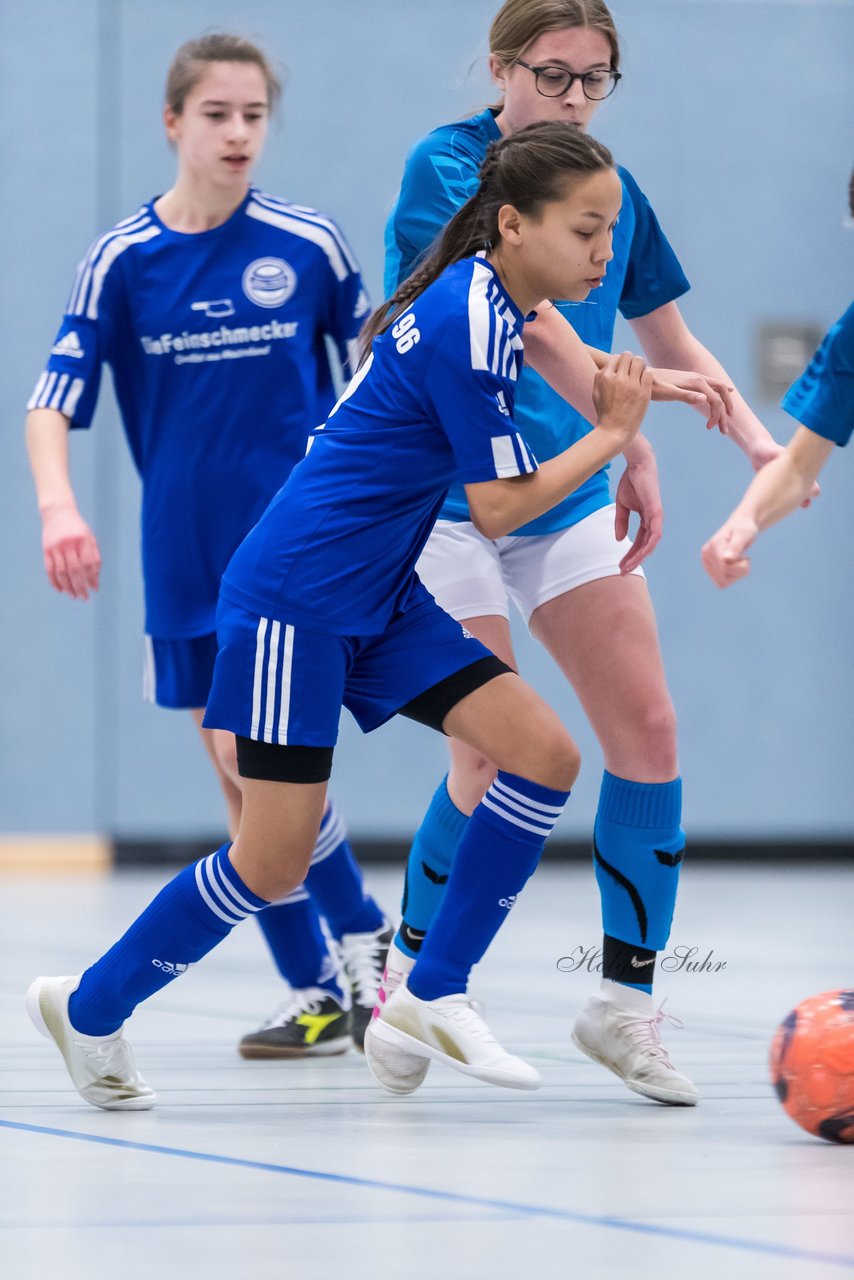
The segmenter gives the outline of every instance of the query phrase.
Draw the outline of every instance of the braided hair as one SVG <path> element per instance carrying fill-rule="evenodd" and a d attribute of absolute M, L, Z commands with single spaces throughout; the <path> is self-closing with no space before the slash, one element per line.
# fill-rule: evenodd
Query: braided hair
<path fill-rule="evenodd" d="M 523 215 L 536 215 L 543 205 L 564 197 L 569 183 L 614 166 L 609 150 L 567 122 L 535 123 L 490 144 L 480 169 L 478 189 L 449 222 L 419 266 L 367 320 L 359 336 L 360 363 L 367 357 L 374 339 L 384 332 L 450 265 L 481 250 L 490 249 L 499 242 L 498 215 L 502 206 L 511 205 Z"/>

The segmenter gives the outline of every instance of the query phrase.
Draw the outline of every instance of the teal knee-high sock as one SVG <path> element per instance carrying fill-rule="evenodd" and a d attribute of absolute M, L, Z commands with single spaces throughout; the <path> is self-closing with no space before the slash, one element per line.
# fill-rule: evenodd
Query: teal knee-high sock
<path fill-rule="evenodd" d="M 411 958 L 417 955 L 424 937 L 442 901 L 455 851 L 470 819 L 455 806 L 447 792 L 447 774 L 436 791 L 413 841 L 408 859 L 402 904 L 402 922 L 394 944 Z"/>
<path fill-rule="evenodd" d="M 652 992 L 656 953 L 666 946 L 671 926 L 686 838 L 681 826 L 681 779 L 659 784 L 640 783 L 616 777 L 605 770 L 594 831 L 594 864 L 601 900 L 604 933 L 603 978 Z"/>

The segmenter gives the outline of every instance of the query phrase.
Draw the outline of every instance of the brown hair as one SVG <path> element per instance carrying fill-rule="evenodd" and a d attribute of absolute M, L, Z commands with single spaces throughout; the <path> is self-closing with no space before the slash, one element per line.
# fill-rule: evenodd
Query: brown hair
<path fill-rule="evenodd" d="M 274 108 L 281 94 L 280 80 L 262 50 L 244 37 L 227 33 L 214 32 L 186 42 L 175 53 L 167 75 L 165 99 L 167 105 L 177 116 L 182 114 L 186 98 L 203 76 L 208 64 L 214 62 L 235 62 L 255 64 L 265 78 L 269 108 Z"/>
<path fill-rule="evenodd" d="M 535 217 L 543 205 L 565 197 L 568 185 L 601 170 L 615 167 L 609 150 L 568 122 L 535 123 L 490 144 L 480 170 L 478 189 L 447 224 L 427 258 L 368 319 L 360 335 L 360 356 L 363 361 L 373 343 L 449 265 L 499 242 L 498 213 L 503 205 L 511 205 L 522 214 Z"/>
<path fill-rule="evenodd" d="M 572 28 L 587 28 L 599 31 L 607 40 L 611 49 L 611 69 L 619 70 L 620 52 L 619 39 L 613 17 L 603 0 L 506 0 L 489 27 L 489 50 L 503 65 L 508 66 L 515 62 L 530 44 L 547 32 Z"/>

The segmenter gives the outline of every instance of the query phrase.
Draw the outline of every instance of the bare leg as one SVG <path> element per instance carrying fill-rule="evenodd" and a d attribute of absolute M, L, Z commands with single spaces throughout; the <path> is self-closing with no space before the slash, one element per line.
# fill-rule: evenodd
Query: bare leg
<path fill-rule="evenodd" d="M 307 873 L 324 809 L 327 783 L 285 783 L 242 778 L 243 806 L 240 829 L 230 852 L 230 862 L 243 881 L 254 893 L 270 902 L 280 899 L 302 883 Z"/>
<path fill-rule="evenodd" d="M 227 805 L 229 834 L 233 840 L 239 830 L 242 803 L 241 784 L 237 768 L 235 739 L 233 734 L 223 730 L 202 728 L 204 709 L 192 709 L 191 714 L 197 727 L 204 746 L 215 769 Z"/>
<path fill-rule="evenodd" d="M 580 755 L 557 715 L 532 688 L 512 672 L 497 677 L 462 699 L 446 716 L 443 727 L 446 733 L 485 756 L 488 750 L 495 767 L 557 791 L 570 791 L 580 768 Z"/>
<path fill-rule="evenodd" d="M 543 644 L 574 688 L 603 750 L 607 770 L 618 777 L 644 783 L 669 782 L 677 776 L 676 720 L 663 669 L 654 614 L 645 581 L 639 577 L 615 576 L 588 583 L 541 606 L 531 618 L 530 632 Z"/>
<path fill-rule="evenodd" d="M 448 794 L 456 807 L 464 814 L 470 815 L 490 786 L 495 776 L 496 766 L 491 757 L 456 738 L 450 737 L 449 744 L 451 761 L 447 785 Z M 517 664 L 512 646 L 509 622 L 499 615 L 490 615 L 465 620 L 465 629 L 488 647 L 493 653 L 515 669 Z"/>

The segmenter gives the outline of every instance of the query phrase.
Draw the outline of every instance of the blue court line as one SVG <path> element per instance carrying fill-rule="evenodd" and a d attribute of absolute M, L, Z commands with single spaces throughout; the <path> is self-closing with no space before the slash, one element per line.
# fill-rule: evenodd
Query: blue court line
<path fill-rule="evenodd" d="M 366 1189 L 398 1193 L 436 1201 L 494 1210 L 520 1217 L 538 1218 L 612 1229 L 796 1260 L 810 1261 L 854 1269 L 854 1255 L 828 1253 L 751 1240 L 743 1237 L 716 1235 L 692 1230 L 667 1227 L 620 1218 L 577 1212 L 384 1181 L 152 1144 L 0 1119 L 0 1128 L 69 1139 L 122 1149 L 185 1159 L 260 1172 L 265 1172 Z"/>

